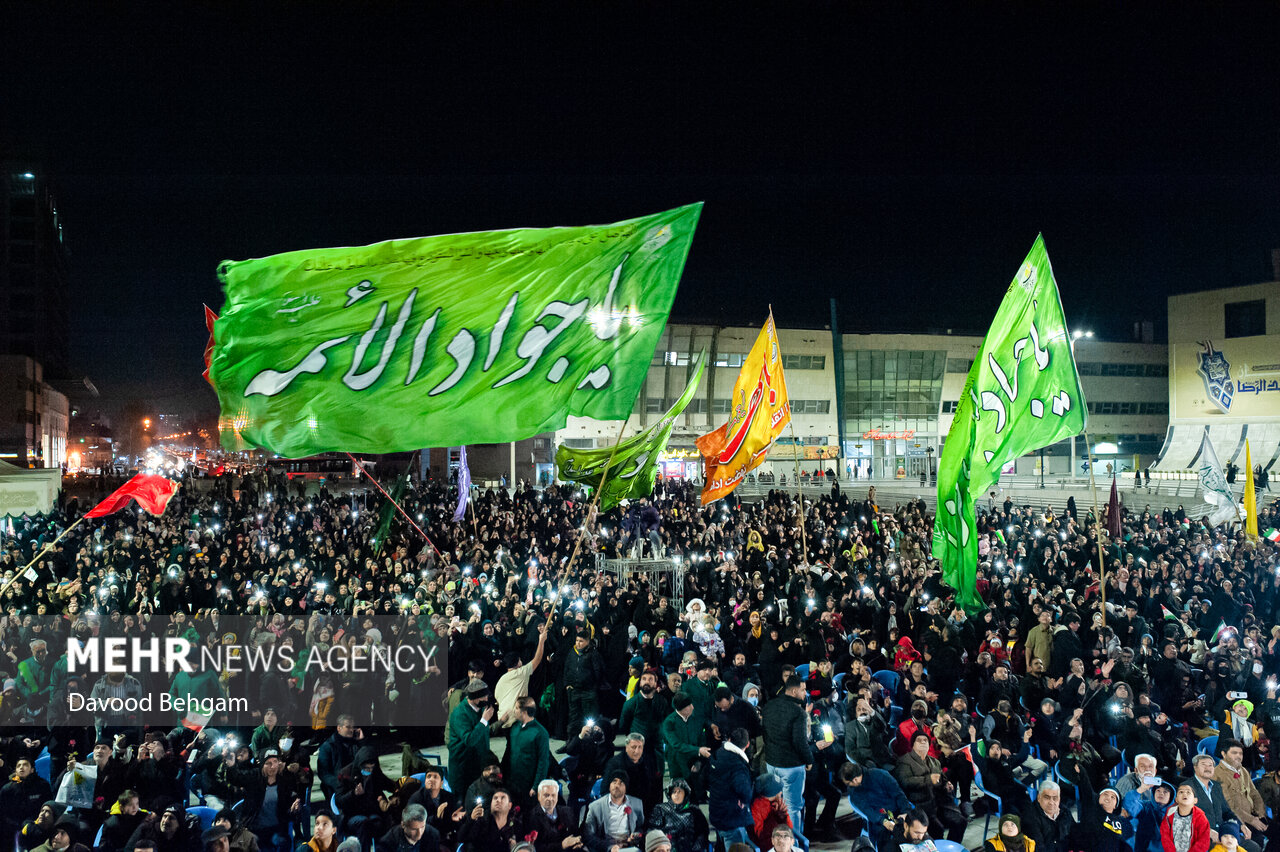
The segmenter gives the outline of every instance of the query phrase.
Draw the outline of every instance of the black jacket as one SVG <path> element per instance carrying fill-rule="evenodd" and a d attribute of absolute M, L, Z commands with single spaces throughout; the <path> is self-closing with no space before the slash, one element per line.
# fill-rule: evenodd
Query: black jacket
<path fill-rule="evenodd" d="M 1037 852 L 1068 852 L 1068 838 L 1076 825 L 1075 819 L 1065 807 L 1060 806 L 1058 818 L 1054 821 L 1046 816 L 1038 803 L 1034 803 L 1029 807 L 1022 810 L 1022 828 L 1025 835 L 1034 841 Z"/>
<path fill-rule="evenodd" d="M 781 768 L 812 765 L 813 759 L 808 739 L 807 722 L 802 701 L 783 694 L 769 701 L 762 712 L 764 731 L 766 764 Z"/>

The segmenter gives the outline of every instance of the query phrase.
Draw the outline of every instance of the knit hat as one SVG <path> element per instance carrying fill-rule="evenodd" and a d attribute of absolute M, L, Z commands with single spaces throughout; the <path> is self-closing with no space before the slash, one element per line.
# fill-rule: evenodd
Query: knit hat
<path fill-rule="evenodd" d="M 772 798 L 780 794 L 783 790 L 781 782 L 772 774 L 768 774 L 758 777 L 755 783 L 756 795 L 765 798 Z"/>
<path fill-rule="evenodd" d="M 663 844 L 670 845 L 670 839 L 661 831 L 655 829 L 650 831 L 645 835 L 644 852 L 651 852 Z"/>
<path fill-rule="evenodd" d="M 748 692 L 751 690 L 755 690 L 760 691 L 760 687 L 756 684 L 748 682 L 744 684 L 741 696 L 744 700 L 748 697 Z"/>
<path fill-rule="evenodd" d="M 1242 836 L 1240 826 L 1234 822 L 1225 822 L 1218 827 L 1219 836 L 1229 834 L 1235 837 L 1239 840 Z"/>
<path fill-rule="evenodd" d="M 605 777 L 603 786 L 607 789 L 615 779 L 621 780 L 624 785 L 630 786 L 630 777 L 626 770 L 620 768 L 614 770 Z"/>
<path fill-rule="evenodd" d="M 1005 814 L 1000 817 L 998 828 L 998 833 L 1003 837 L 1004 835 L 1002 830 L 1005 823 L 1013 823 L 1017 829 L 1017 833 L 1014 837 L 1020 837 L 1022 834 L 1020 819 L 1017 815 L 1011 814 Z"/>

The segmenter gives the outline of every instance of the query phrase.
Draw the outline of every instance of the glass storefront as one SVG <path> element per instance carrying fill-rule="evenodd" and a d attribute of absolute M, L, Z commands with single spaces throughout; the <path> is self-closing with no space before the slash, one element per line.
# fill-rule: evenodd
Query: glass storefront
<path fill-rule="evenodd" d="M 930 447 L 936 460 L 939 444 L 939 416 L 947 359 L 945 350 L 858 350 L 845 352 L 846 472 L 860 477 L 891 478 L 917 478 L 931 471 Z"/>

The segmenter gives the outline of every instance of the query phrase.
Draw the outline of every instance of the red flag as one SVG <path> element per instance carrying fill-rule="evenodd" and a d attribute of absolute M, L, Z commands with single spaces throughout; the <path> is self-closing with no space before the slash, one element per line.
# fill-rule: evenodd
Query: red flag
<path fill-rule="evenodd" d="M 203 376 L 206 381 L 209 381 L 209 372 L 212 352 L 215 344 L 214 337 L 214 325 L 219 317 L 206 305 L 204 305 L 205 318 L 206 326 L 209 336 L 204 352 L 203 358 L 205 368 L 203 372 Z"/>
<path fill-rule="evenodd" d="M 1110 497 L 1107 509 L 1106 528 L 1113 541 L 1119 541 L 1122 537 L 1121 515 L 1116 480 L 1113 474 Z"/>
<path fill-rule="evenodd" d="M 176 483 L 162 476 L 147 474 L 137 474 L 95 507 L 85 514 L 87 518 L 100 517 L 115 513 L 125 507 L 132 498 L 147 511 L 153 515 L 161 515 L 179 487 Z"/>

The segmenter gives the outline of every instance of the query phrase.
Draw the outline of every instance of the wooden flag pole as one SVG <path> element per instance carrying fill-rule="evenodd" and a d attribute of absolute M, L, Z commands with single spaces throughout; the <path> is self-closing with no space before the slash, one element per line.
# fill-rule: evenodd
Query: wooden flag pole
<path fill-rule="evenodd" d="M 1097 495 L 1095 473 L 1095 462 L 1093 457 L 1092 446 L 1086 428 L 1083 432 L 1086 442 L 1086 453 L 1089 466 L 1090 484 L 1092 495 L 1094 522 L 1095 540 L 1098 553 L 1099 580 L 1102 626 L 1105 629 L 1107 616 L 1106 606 L 1105 569 L 1103 554 L 1100 521 L 1100 514 Z"/>
<path fill-rule="evenodd" d="M 794 419 L 789 424 L 793 440 L 793 454 L 795 461 L 796 481 L 799 503 L 799 514 L 798 521 L 800 528 L 802 543 L 802 558 L 801 565 L 808 565 L 809 556 L 807 548 L 807 535 L 805 527 L 805 514 L 804 501 L 800 475 L 799 457 L 796 451 L 798 446 L 794 426 Z"/>
<path fill-rule="evenodd" d="M 52 541 L 44 545 L 38 553 L 27 563 L 15 572 L 14 576 L 0 588 L 0 598 L 4 595 L 13 583 L 23 576 L 26 571 L 53 549 L 56 544 L 88 517 L 83 515 L 69 526 Z"/>

